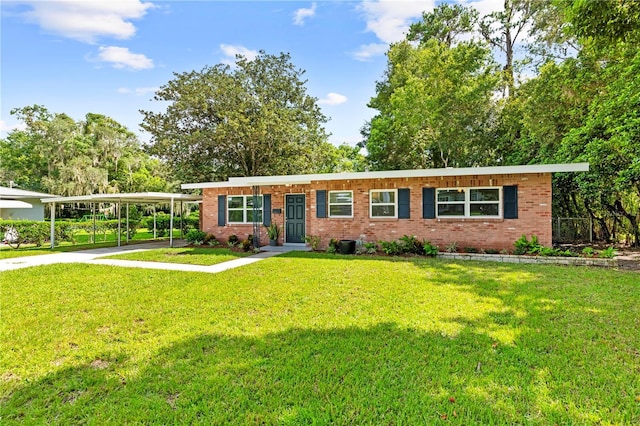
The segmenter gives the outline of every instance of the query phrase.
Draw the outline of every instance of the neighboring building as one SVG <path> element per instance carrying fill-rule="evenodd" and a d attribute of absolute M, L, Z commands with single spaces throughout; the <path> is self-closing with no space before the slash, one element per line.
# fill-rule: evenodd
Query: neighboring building
<path fill-rule="evenodd" d="M 51 198 L 57 196 L 48 194 L 0 186 L 0 219 L 7 220 L 33 220 L 40 221 L 44 220 L 44 205 L 40 200 L 44 198 Z"/>
<path fill-rule="evenodd" d="M 588 171 L 588 163 L 562 164 L 409 170 L 391 171 L 230 178 L 227 182 L 183 184 L 182 189 L 202 189 L 201 229 L 224 241 L 233 233 L 242 239 L 253 233 L 253 221 L 267 225 L 275 221 L 284 231 L 279 239 L 281 243 L 301 243 L 306 235 L 322 237 L 321 246 L 326 247 L 330 239 L 359 239 L 363 234 L 368 241 L 392 241 L 406 235 L 415 235 L 443 248 L 455 241 L 459 247 L 510 249 L 521 235 L 537 236 L 542 245 L 552 246 L 552 173 Z M 261 241 L 266 241 L 265 227 L 261 227 Z"/>

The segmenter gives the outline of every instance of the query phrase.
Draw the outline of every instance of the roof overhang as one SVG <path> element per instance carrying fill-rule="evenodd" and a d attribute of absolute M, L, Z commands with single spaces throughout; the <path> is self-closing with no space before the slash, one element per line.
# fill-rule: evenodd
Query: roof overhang
<path fill-rule="evenodd" d="M 81 196 L 65 197 L 58 197 L 42 199 L 42 203 L 80 203 L 85 202 L 108 203 L 150 204 L 162 204 L 174 201 L 189 202 L 198 202 L 203 198 L 198 195 L 175 193 L 143 192 L 145 193 L 126 193 L 104 194 L 94 194 Z"/>
<path fill-rule="evenodd" d="M 240 187 L 270 185 L 283 185 L 306 184 L 317 181 L 404 178 L 437 177 L 520 174 L 571 172 L 581 172 L 589 170 L 589 163 L 569 163 L 565 164 L 551 164 L 483 167 L 424 169 L 339 173 L 272 176 L 240 177 L 231 177 L 225 182 L 190 183 L 181 185 L 182 189 L 224 188 L 231 187 Z"/>
<path fill-rule="evenodd" d="M 11 209 L 32 208 L 32 204 L 25 202 L 17 200 L 6 200 L 0 199 L 0 209 Z"/>

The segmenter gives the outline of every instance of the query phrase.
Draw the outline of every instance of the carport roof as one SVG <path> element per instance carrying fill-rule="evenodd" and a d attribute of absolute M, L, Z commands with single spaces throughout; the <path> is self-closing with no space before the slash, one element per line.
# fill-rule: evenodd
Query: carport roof
<path fill-rule="evenodd" d="M 47 198 L 40 200 L 44 203 L 71 203 L 86 202 L 109 203 L 155 204 L 159 204 L 168 203 L 172 201 L 193 202 L 198 202 L 203 198 L 199 195 L 176 193 L 146 192 L 139 193 L 125 193 L 103 194 L 93 194 L 81 196 Z"/>

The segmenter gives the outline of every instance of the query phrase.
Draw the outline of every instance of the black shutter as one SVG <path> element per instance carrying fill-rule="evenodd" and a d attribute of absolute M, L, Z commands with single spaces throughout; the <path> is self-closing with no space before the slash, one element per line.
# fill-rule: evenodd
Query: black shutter
<path fill-rule="evenodd" d="M 435 188 L 423 188 L 422 192 L 423 216 L 424 219 L 433 219 L 436 217 L 435 206 Z"/>
<path fill-rule="evenodd" d="M 410 190 L 406 188 L 398 189 L 398 219 L 406 219 L 410 218 Z"/>
<path fill-rule="evenodd" d="M 327 190 L 317 190 L 316 193 L 317 202 L 316 207 L 316 218 L 327 218 Z"/>
<path fill-rule="evenodd" d="M 226 196 L 224 195 L 219 195 L 218 198 L 218 226 L 225 226 L 226 220 Z"/>
<path fill-rule="evenodd" d="M 264 194 L 263 197 L 263 224 L 266 226 L 270 226 L 271 222 L 271 195 L 269 194 Z"/>
<path fill-rule="evenodd" d="M 518 195 L 517 186 L 503 186 L 503 217 L 506 219 L 518 219 Z"/>

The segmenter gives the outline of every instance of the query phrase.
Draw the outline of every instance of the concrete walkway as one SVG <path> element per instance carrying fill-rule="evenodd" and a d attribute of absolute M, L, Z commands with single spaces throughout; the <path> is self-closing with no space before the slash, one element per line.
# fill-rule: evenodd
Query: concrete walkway
<path fill-rule="evenodd" d="M 2 259 L 0 261 L 0 272 L 13 270 L 36 266 L 66 263 L 83 263 L 142 268 L 181 271 L 189 271 L 215 273 L 250 264 L 279 254 L 282 252 L 262 252 L 246 257 L 208 266 L 203 265 L 181 264 L 110 259 L 99 259 L 102 257 L 168 247 L 168 243 L 164 241 L 116 247 L 93 249 L 71 252 L 58 252 L 49 254 Z"/>

